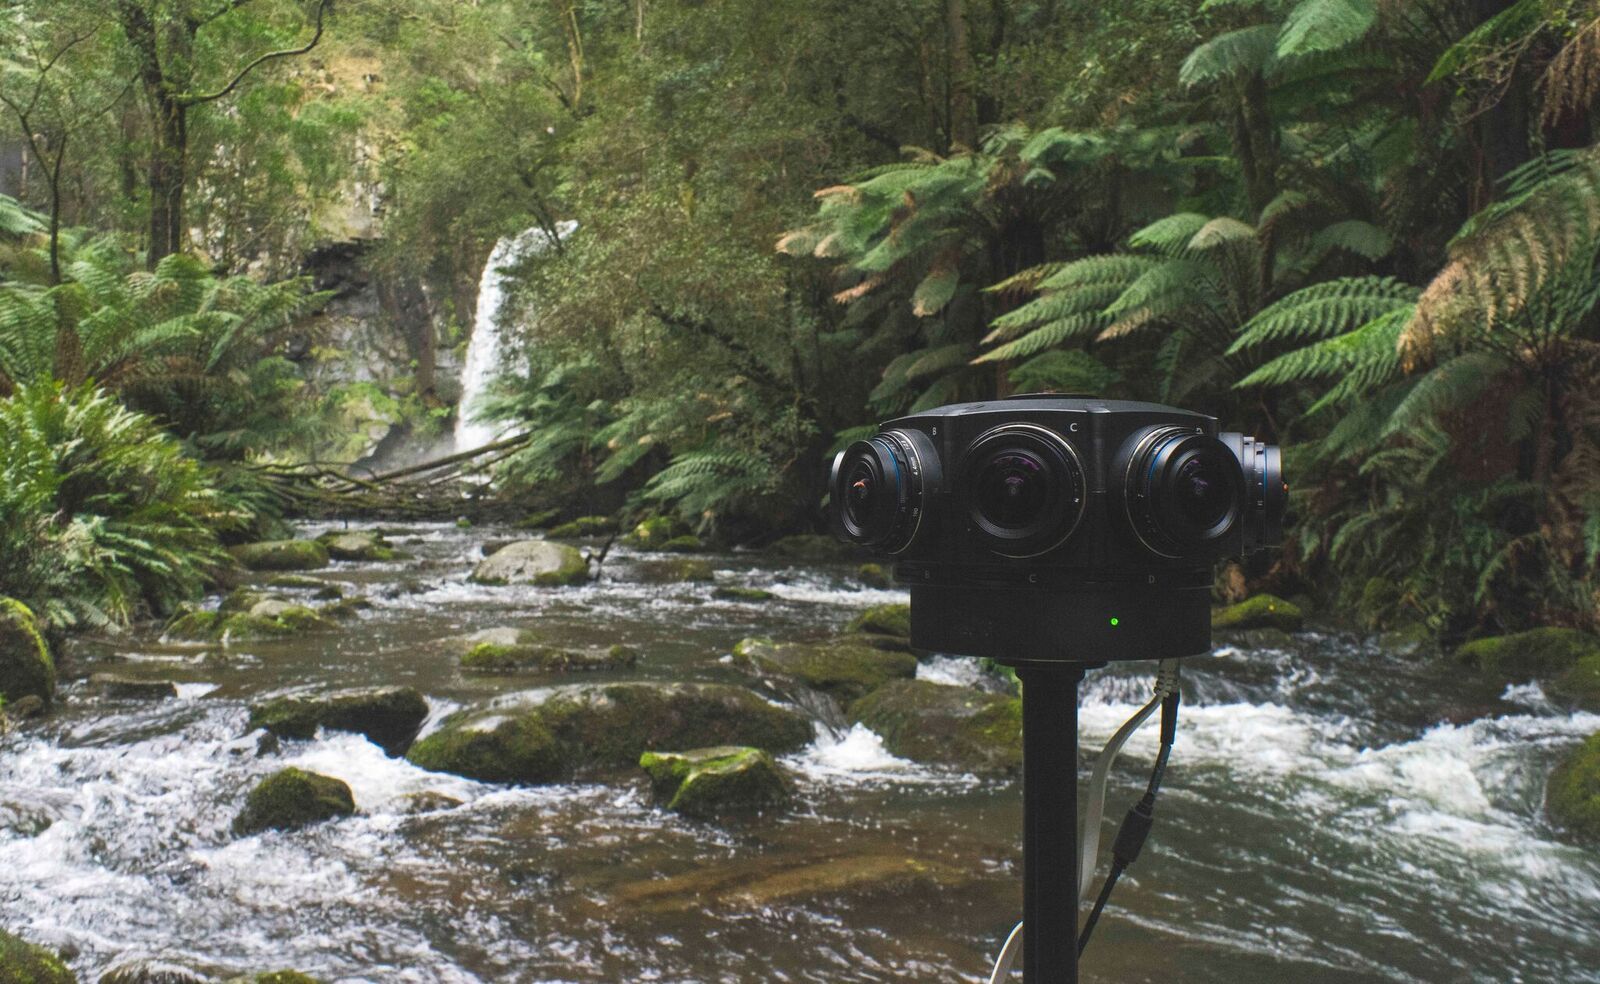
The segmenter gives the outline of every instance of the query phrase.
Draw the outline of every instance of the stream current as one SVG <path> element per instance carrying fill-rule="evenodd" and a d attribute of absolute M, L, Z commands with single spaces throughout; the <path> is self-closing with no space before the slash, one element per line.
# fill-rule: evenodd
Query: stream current
<path fill-rule="evenodd" d="M 221 649 L 162 644 L 153 630 L 78 648 L 79 668 L 179 681 L 178 699 L 148 702 L 92 697 L 83 684 L 65 684 L 61 710 L 0 740 L 0 926 L 67 951 L 85 981 L 122 959 L 152 955 L 220 973 L 293 967 L 331 981 L 692 982 L 981 981 L 1020 908 L 1020 783 L 897 760 L 867 730 L 818 728 L 812 747 L 783 761 L 798 775 L 798 806 L 786 815 L 727 827 L 693 822 L 656 808 L 642 782 L 505 788 L 418 770 L 353 734 L 325 734 L 263 757 L 245 727 L 249 702 L 295 689 L 405 684 L 429 696 L 432 726 L 451 710 L 560 679 L 462 676 L 443 640 L 488 627 L 521 624 L 579 645 L 632 644 L 645 655 L 632 677 L 746 682 L 724 656 L 742 636 L 815 637 L 835 630 L 854 612 L 904 595 L 859 588 L 846 566 L 788 566 L 757 554 L 716 555 L 718 582 L 769 588 L 775 602 L 716 601 L 708 584 L 647 585 L 634 580 L 638 555 L 615 549 L 600 581 L 584 588 L 480 587 L 465 582 L 483 543 L 507 531 L 416 525 L 386 528 L 411 561 L 337 565 L 316 574 L 377 605 L 339 631 Z M 1221 648 L 1185 664 L 1183 718 L 1150 843 L 1119 887 L 1082 966 L 1086 982 L 1600 981 L 1600 855 L 1556 840 L 1541 817 L 1544 777 L 1557 755 L 1600 727 L 1600 716 L 1557 710 L 1532 686 L 1485 698 L 1353 637 L 1304 633 L 1283 649 Z M 287 764 L 338 777 L 352 786 L 359 815 L 304 831 L 235 838 L 229 827 L 252 783 Z M 1146 696 L 1151 665 L 1092 672 L 1082 699 L 1084 762 Z M 1133 739 L 1114 769 L 1105 838 L 1141 791 L 1156 748 L 1153 724 Z M 984 686 L 970 660 L 932 659 L 921 676 Z M 929 876 L 909 883 L 872 877 L 910 858 Z M 416 813 L 414 792 L 449 796 L 461 804 Z"/>

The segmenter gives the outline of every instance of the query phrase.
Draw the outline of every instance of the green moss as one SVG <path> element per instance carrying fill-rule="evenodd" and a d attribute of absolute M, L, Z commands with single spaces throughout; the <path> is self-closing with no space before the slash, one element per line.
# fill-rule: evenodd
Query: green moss
<path fill-rule="evenodd" d="M 663 552 L 684 553 L 696 553 L 701 552 L 706 548 L 698 536 L 691 535 L 683 535 L 669 539 L 661 544 L 659 548 Z"/>
<path fill-rule="evenodd" d="M 291 830 L 354 813 L 355 807 L 349 786 L 340 780 L 293 768 L 288 768 L 270 775 L 255 787 L 248 796 L 245 807 L 234 823 L 236 833 L 246 835 L 270 829 Z"/>
<path fill-rule="evenodd" d="M 257 641 L 285 637 L 307 630 L 328 628 L 331 624 L 314 610 L 301 606 L 289 606 L 269 614 L 241 613 L 226 616 L 219 624 L 215 633 L 216 637 L 228 642 Z"/>
<path fill-rule="evenodd" d="M 291 571 L 320 569 L 327 566 L 330 559 L 328 551 L 321 543 L 309 540 L 280 540 L 248 544 L 235 547 L 230 551 L 240 565 L 252 571 Z"/>
<path fill-rule="evenodd" d="M 559 525 L 549 530 L 547 536 L 554 539 L 574 538 L 603 535 L 616 532 L 618 525 L 614 518 L 603 516 L 584 516 Z"/>
<path fill-rule="evenodd" d="M 470 578 L 473 582 L 488 585 L 502 585 L 516 583 L 530 583 L 541 586 L 554 587 L 583 583 L 588 580 L 588 563 L 579 551 L 569 546 L 545 540 L 532 540 L 513 543 L 498 550 L 478 564 Z"/>
<path fill-rule="evenodd" d="M 251 729 L 262 728 L 284 739 L 308 740 L 314 737 L 318 727 L 363 735 L 392 755 L 402 754 L 410 744 L 428 715 L 428 704 L 422 694 L 413 688 L 390 687 L 336 692 L 324 695 L 283 697 L 252 706 L 248 725 Z"/>
<path fill-rule="evenodd" d="M 890 588 L 892 581 L 889 573 L 880 563 L 863 563 L 857 570 L 856 576 L 859 581 L 870 587 L 882 589 Z"/>
<path fill-rule="evenodd" d="M 1600 733 L 1596 733 L 1562 759 L 1550 776 L 1546 793 L 1546 810 L 1551 820 L 1575 837 L 1588 841 L 1600 842 Z"/>
<path fill-rule="evenodd" d="M 559 510 L 549 509 L 530 513 L 515 523 L 514 528 L 521 530 L 538 530 L 548 528 L 559 516 Z"/>
<path fill-rule="evenodd" d="M 77 978 L 57 955 L 44 948 L 27 942 L 7 932 L 0 931 L 0 984 L 76 984 Z"/>
<path fill-rule="evenodd" d="M 773 705 L 744 688 L 713 684 L 662 684 L 628 683 L 558 693 L 532 711 L 563 745 L 574 764 L 601 767 L 622 767 L 634 764 L 645 750 L 735 745 L 755 747 L 778 753 L 799 750 L 812 739 L 810 722 L 795 711 Z"/>
<path fill-rule="evenodd" d="M 461 669 L 471 672 L 492 673 L 542 672 L 549 673 L 578 672 L 632 667 L 637 661 L 637 653 L 627 647 L 615 646 L 603 653 L 576 651 L 520 640 L 513 643 L 487 641 L 473 646 L 461 659 Z"/>
<path fill-rule="evenodd" d="M 564 757 L 549 729 L 534 715 L 522 713 L 510 715 L 456 715 L 446 721 L 440 730 L 416 743 L 407 755 L 408 761 L 422 769 L 451 773 L 487 782 L 537 784 L 557 781 L 567 772 Z"/>
<path fill-rule="evenodd" d="M 258 974 L 249 979 L 251 984 L 323 984 L 320 980 L 294 970 L 280 970 Z"/>
<path fill-rule="evenodd" d="M 264 601 L 271 600 L 274 596 L 249 588 L 237 588 L 223 597 L 217 610 L 219 614 L 224 616 L 240 612 L 248 612 Z"/>
<path fill-rule="evenodd" d="M 56 667 L 47 644 L 30 609 L 13 599 L 0 596 L 0 699 L 13 702 L 28 696 L 34 696 L 48 704 L 54 697 L 56 686 Z"/>
<path fill-rule="evenodd" d="M 331 586 L 326 582 L 316 578 L 293 574 L 284 574 L 275 576 L 268 580 L 267 585 L 272 588 L 294 590 L 320 590 Z"/>
<path fill-rule="evenodd" d="M 644 581 L 658 583 L 711 582 L 715 578 L 714 569 L 710 561 L 699 558 L 682 556 L 641 565 L 640 576 Z"/>
<path fill-rule="evenodd" d="M 221 616 L 218 612 L 202 610 L 185 613 L 177 617 L 166 626 L 165 635 L 170 639 L 186 641 L 205 641 L 216 637 Z"/>
<path fill-rule="evenodd" d="M 655 794 L 671 810 L 702 819 L 764 811 L 786 805 L 792 796 L 789 783 L 771 756 L 760 749 L 724 746 L 681 753 L 645 752 L 638 763 L 650 776 Z"/>
<path fill-rule="evenodd" d="M 1482 673 L 1511 682 L 1550 678 L 1573 669 L 1585 659 L 1600 657 L 1600 638 L 1575 629 L 1544 627 L 1515 634 L 1477 639 L 1462 645 L 1454 654 L 1457 661 Z"/>
<path fill-rule="evenodd" d="M 810 688 L 824 692 L 845 703 L 863 696 L 892 679 L 908 679 L 915 676 L 918 664 L 915 657 L 903 651 L 881 649 L 865 643 L 869 637 L 843 637 L 816 643 L 775 643 L 768 639 L 744 639 L 734 647 L 734 659 L 762 673 L 791 678 Z"/>
<path fill-rule="evenodd" d="M 911 629 L 911 614 L 909 605 L 899 604 L 889 604 L 874 607 L 851 620 L 846 627 L 846 632 L 870 633 L 902 637 L 909 637 Z"/>
<path fill-rule="evenodd" d="M 331 531 L 318 537 L 317 542 L 324 546 L 332 559 L 342 561 L 375 562 L 395 560 L 398 554 L 379 534 L 365 531 Z"/>
<path fill-rule="evenodd" d="M 713 596 L 719 599 L 753 602 L 772 600 L 778 596 L 769 591 L 762 589 L 738 586 L 720 586 L 713 591 Z"/>
<path fill-rule="evenodd" d="M 1267 628 L 1288 632 L 1299 631 L 1305 618 L 1300 609 L 1289 602 L 1270 594 L 1258 594 L 1235 605 L 1213 609 L 1211 619 L 1212 628 L 1220 630 L 1241 630 Z"/>
<path fill-rule="evenodd" d="M 850 705 L 849 716 L 879 734 L 892 754 L 919 761 L 947 764 L 974 771 L 1015 773 L 1021 766 L 1021 700 L 970 689 L 914 680 L 896 680 L 888 683 Z"/>
<path fill-rule="evenodd" d="M 662 549 L 666 543 L 680 535 L 680 527 L 668 516 L 654 516 L 646 519 L 637 524 L 631 533 L 624 538 L 624 543 L 635 548 L 651 550 Z"/>
<path fill-rule="evenodd" d="M 1552 693 L 1556 696 L 1572 701 L 1582 707 L 1594 710 L 1600 710 L 1600 654 L 1596 654 L 1584 658 L 1559 678 L 1552 687 Z"/>

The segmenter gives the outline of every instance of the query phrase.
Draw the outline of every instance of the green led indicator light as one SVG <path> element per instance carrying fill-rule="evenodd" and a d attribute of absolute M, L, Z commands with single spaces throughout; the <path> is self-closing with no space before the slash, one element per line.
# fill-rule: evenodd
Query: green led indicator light
<path fill-rule="evenodd" d="M 1119 618 L 1115 617 L 1112 617 L 1109 619 L 1110 625 L 1115 626 L 1119 625 Z"/>

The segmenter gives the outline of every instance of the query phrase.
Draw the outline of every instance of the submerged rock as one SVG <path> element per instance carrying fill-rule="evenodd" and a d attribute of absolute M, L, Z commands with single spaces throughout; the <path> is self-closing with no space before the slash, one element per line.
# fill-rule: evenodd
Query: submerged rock
<path fill-rule="evenodd" d="M 625 647 L 616 646 L 602 653 L 566 649 L 538 643 L 530 639 L 507 644 L 488 641 L 478 643 L 461 658 L 462 670 L 483 673 L 505 673 L 534 672 L 557 673 L 623 669 L 632 668 L 637 662 L 637 653 Z M 524 633 L 531 638 L 533 633 Z"/>
<path fill-rule="evenodd" d="M 797 712 L 768 703 L 750 690 L 721 684 L 618 683 L 610 685 L 562 687 L 547 693 L 539 704 L 464 712 L 447 719 L 439 730 L 418 742 L 406 757 L 422 768 L 493 782 L 540 783 L 556 781 L 584 770 L 624 768 L 635 764 L 646 750 L 734 745 L 751 746 L 779 754 L 803 747 L 813 735 L 809 721 Z"/>
<path fill-rule="evenodd" d="M 670 810 L 701 819 L 762 812 L 784 806 L 792 799 L 789 781 L 769 754 L 758 748 L 725 746 L 682 752 L 645 752 L 638 762 L 650 777 L 655 795 Z"/>
<path fill-rule="evenodd" d="M 251 976 L 232 978 L 222 984 L 324 984 L 320 980 L 295 970 L 280 970 L 256 974 Z"/>
<path fill-rule="evenodd" d="M 396 814 L 411 816 L 453 809 L 462 805 L 464 801 L 439 792 L 426 790 L 399 796 L 392 806 Z"/>
<path fill-rule="evenodd" d="M 410 747 L 428 714 L 428 703 L 421 693 L 412 688 L 390 687 L 342 691 L 324 695 L 298 695 L 278 698 L 251 707 L 249 729 L 264 729 L 281 738 L 305 740 L 313 738 L 319 728 L 363 735 L 392 756 L 400 756 Z"/>
<path fill-rule="evenodd" d="M 182 966 L 155 959 L 140 959 L 129 962 L 120 963 L 103 973 L 98 980 L 98 984 L 211 984 L 212 979 Z"/>
<path fill-rule="evenodd" d="M 397 559 L 398 554 L 379 533 L 368 531 L 332 531 L 318 536 L 317 541 L 325 548 L 331 559 L 341 561 L 387 561 Z"/>
<path fill-rule="evenodd" d="M 1600 733 L 1596 733 L 1562 759 L 1550 776 L 1546 793 L 1546 811 L 1551 820 L 1578 839 L 1600 843 Z"/>
<path fill-rule="evenodd" d="M 494 585 L 530 583 L 542 586 L 565 586 L 588 581 L 588 565 L 580 552 L 573 547 L 544 540 L 530 540 L 514 543 L 499 550 L 478 564 L 469 579 L 476 583 Z"/>
<path fill-rule="evenodd" d="M 820 642 L 800 642 L 778 643 L 766 638 L 747 638 L 738 643 L 733 650 L 735 663 L 761 674 L 792 679 L 812 689 L 824 692 L 847 704 L 892 680 L 914 678 L 919 664 L 915 657 L 903 651 L 888 651 L 870 645 L 865 637 L 842 637 Z"/>
<path fill-rule="evenodd" d="M 10 933 L 0 930 L 0 981 L 4 984 L 76 984 L 77 978 L 56 954 L 42 947 L 29 943 Z"/>
<path fill-rule="evenodd" d="M 319 569 L 328 566 L 330 559 L 329 552 L 320 542 L 309 540 L 280 540 L 247 544 L 231 548 L 230 552 L 240 565 L 252 571 L 293 571 Z"/>
<path fill-rule="evenodd" d="M 815 900 L 847 899 L 858 902 L 878 898 L 904 898 L 912 894 L 934 899 L 945 897 L 953 890 L 972 882 L 977 877 L 971 870 L 901 852 L 847 855 L 818 854 L 791 860 L 762 853 L 752 858 L 737 858 L 665 878 L 655 877 L 622 886 L 613 894 L 619 904 L 656 912 L 700 911 L 709 906 L 731 906 L 753 912 Z"/>
<path fill-rule="evenodd" d="M 244 809 L 234 823 L 234 830 L 243 836 L 271 829 L 293 830 L 338 817 L 352 815 L 355 811 L 353 796 L 348 785 L 340 780 L 294 768 L 286 768 L 265 778 L 250 792 Z"/>
<path fill-rule="evenodd" d="M 649 583 L 673 583 L 706 582 L 715 581 L 714 568 L 709 560 L 685 556 L 654 561 L 640 565 L 638 573 L 640 580 Z"/>
<path fill-rule="evenodd" d="M 773 592 L 763 589 L 739 586 L 720 586 L 713 590 L 713 596 L 719 599 L 752 602 L 756 602 L 772 600 L 778 597 Z"/>
<path fill-rule="evenodd" d="M 917 761 L 947 764 L 972 771 L 1014 773 L 1021 767 L 1021 699 L 971 689 L 918 680 L 894 680 L 853 703 L 848 710 L 852 719 L 879 734 L 890 753 Z"/>
<path fill-rule="evenodd" d="M 53 699 L 56 688 L 56 668 L 49 649 L 32 612 L 20 603 L 0 596 L 0 697 L 7 702 L 15 702 L 27 697 L 35 697 L 47 704 Z"/>
<path fill-rule="evenodd" d="M 616 532 L 619 527 L 617 520 L 606 516 L 584 516 L 548 529 L 546 534 L 549 538 L 562 539 L 603 535 Z"/>
<path fill-rule="evenodd" d="M 176 685 L 170 681 L 160 680 L 146 680 L 109 673 L 95 673 L 89 679 L 90 689 L 101 696 L 114 699 L 153 700 L 173 699 L 178 696 Z"/>
<path fill-rule="evenodd" d="M 1298 607 L 1289 602 L 1270 594 L 1258 594 L 1235 605 L 1212 609 L 1211 624 L 1214 630 L 1274 629 L 1285 632 L 1298 631 L 1302 626 L 1305 617 Z"/>
<path fill-rule="evenodd" d="M 866 633 L 909 638 L 911 629 L 910 622 L 911 617 L 910 606 L 906 604 L 887 604 L 874 607 L 853 618 L 847 625 L 845 631 L 852 633 Z"/>

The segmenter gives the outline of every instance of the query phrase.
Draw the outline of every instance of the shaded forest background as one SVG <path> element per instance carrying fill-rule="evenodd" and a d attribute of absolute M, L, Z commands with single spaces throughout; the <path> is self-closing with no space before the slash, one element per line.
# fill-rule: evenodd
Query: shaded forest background
<path fill-rule="evenodd" d="M 1600 73 L 1600 4 L 1589 0 L 852 0 L 314 0 L 0 0 L 0 249 L 0 591 L 40 610 L 53 628 L 108 625 L 169 610 L 215 575 L 223 541 L 259 534 L 287 509 L 262 470 L 273 463 L 332 458 L 356 408 L 380 404 L 421 434 L 444 431 L 457 408 L 438 365 L 464 344 L 485 259 L 501 237 L 576 220 L 578 231 L 515 268 L 507 323 L 522 353 L 485 411 L 534 435 L 500 466 L 500 492 L 529 510 L 671 512 L 707 536 L 741 544 L 820 525 L 826 456 L 885 417 L 946 402 L 1039 390 L 1171 401 L 1286 445 L 1293 490 L 1291 545 L 1250 577 L 1284 594 L 1311 591 L 1367 627 L 1414 626 L 1448 638 L 1554 623 L 1594 628 L 1600 543 L 1600 150 L 1592 144 Z M 375 285 L 405 371 L 379 385 L 320 377 L 316 368 L 350 356 L 330 344 L 330 256 Z"/>

